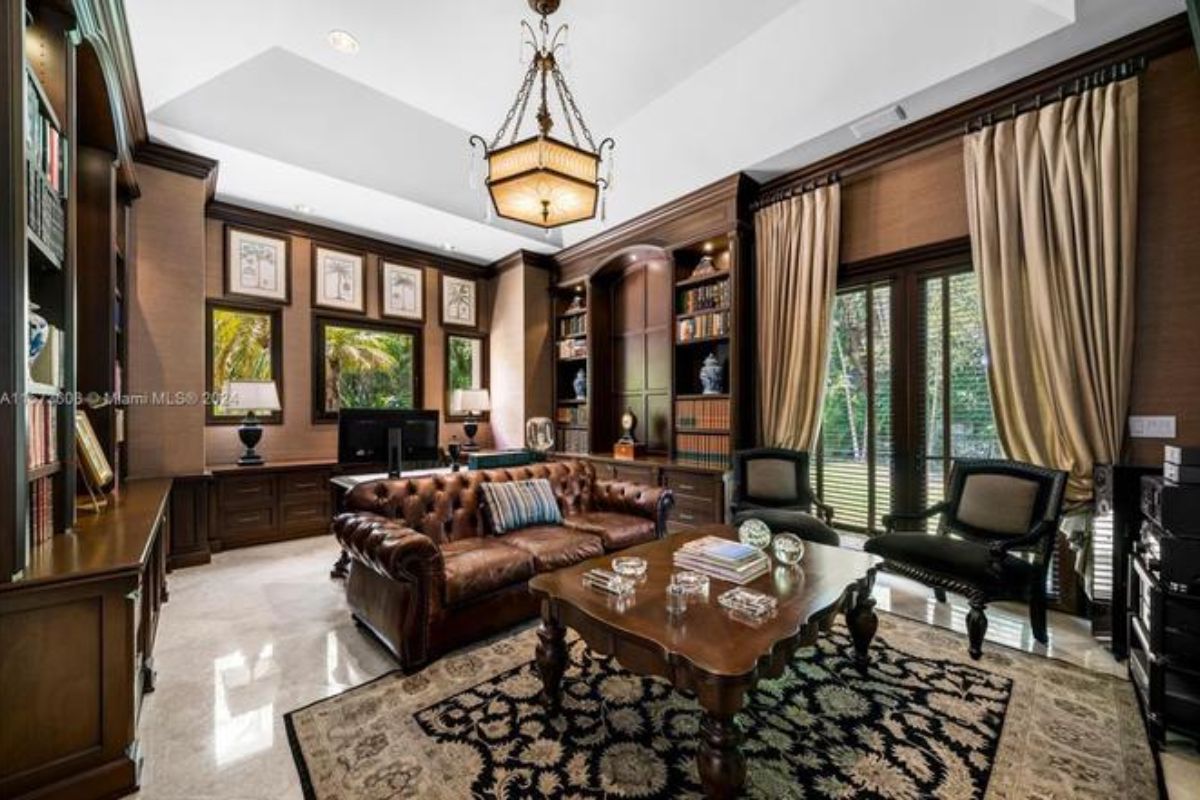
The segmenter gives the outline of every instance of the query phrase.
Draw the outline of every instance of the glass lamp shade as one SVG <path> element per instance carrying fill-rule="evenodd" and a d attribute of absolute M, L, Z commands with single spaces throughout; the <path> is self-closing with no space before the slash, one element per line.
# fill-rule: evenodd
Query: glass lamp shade
<path fill-rule="evenodd" d="M 451 401 L 451 412 L 458 414 L 468 413 L 475 414 L 490 410 L 490 397 L 487 389 L 459 389 L 452 392 Z"/>
<path fill-rule="evenodd" d="M 595 217 L 599 195 L 599 156 L 548 137 L 534 137 L 492 152 L 488 157 L 489 167 L 488 187 L 498 216 L 546 228 L 551 228 Z"/>
<path fill-rule="evenodd" d="M 227 402 L 223 405 L 226 410 L 269 413 L 281 410 L 276 384 L 272 381 L 232 381 L 228 384 L 227 393 Z"/>

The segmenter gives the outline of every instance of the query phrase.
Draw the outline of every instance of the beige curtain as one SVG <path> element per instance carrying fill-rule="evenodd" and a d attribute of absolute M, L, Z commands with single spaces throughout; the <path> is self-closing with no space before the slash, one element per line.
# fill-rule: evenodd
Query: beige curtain
<path fill-rule="evenodd" d="M 755 216 L 757 266 L 756 271 L 758 396 L 758 439 L 761 445 L 806 450 L 814 448 L 819 433 L 829 349 L 832 308 L 836 290 L 840 231 L 840 185 L 834 184 L 764 207 Z"/>
<path fill-rule="evenodd" d="M 1133 352 L 1137 189 L 1138 83 L 1133 79 L 1099 88 L 967 135 L 965 144 L 968 209 L 975 269 L 979 275 L 985 327 L 989 348 L 989 380 L 1001 441 L 1009 457 L 1070 472 L 1069 500 L 1087 500 L 1091 495 L 1093 465 L 1119 459 L 1129 401 Z"/>

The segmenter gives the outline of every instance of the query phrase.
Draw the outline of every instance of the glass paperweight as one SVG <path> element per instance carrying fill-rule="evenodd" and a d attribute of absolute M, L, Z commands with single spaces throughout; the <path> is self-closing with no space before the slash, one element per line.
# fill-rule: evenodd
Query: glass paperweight
<path fill-rule="evenodd" d="M 772 544 L 772 551 L 775 558 L 779 563 L 788 566 L 793 566 L 799 563 L 805 554 L 805 546 L 803 540 L 794 534 L 782 533 L 774 537 Z"/>
<path fill-rule="evenodd" d="M 612 559 L 612 568 L 614 572 L 621 576 L 635 579 L 643 577 L 646 573 L 647 569 L 647 562 L 644 558 L 633 556 L 623 556 Z"/>
<path fill-rule="evenodd" d="M 623 597 L 633 594 L 635 587 L 634 583 L 631 579 L 606 570 L 592 569 L 583 574 L 582 583 L 590 588 L 617 597 Z"/>
<path fill-rule="evenodd" d="M 739 540 L 744 544 L 763 550 L 771 543 L 771 531 L 767 524 L 761 520 L 752 518 L 741 523 L 738 528 Z"/>
<path fill-rule="evenodd" d="M 701 597 L 706 597 L 709 590 L 709 580 L 708 576 L 693 571 L 679 571 L 674 573 L 671 578 L 671 585 L 681 586 L 686 594 Z"/>

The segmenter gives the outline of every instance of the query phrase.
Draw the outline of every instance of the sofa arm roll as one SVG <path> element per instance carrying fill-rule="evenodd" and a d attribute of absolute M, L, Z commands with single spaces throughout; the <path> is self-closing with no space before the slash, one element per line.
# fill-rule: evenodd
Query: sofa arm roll
<path fill-rule="evenodd" d="M 354 559 L 399 582 L 412 583 L 423 589 L 430 590 L 444 578 L 444 564 L 440 550 L 428 536 L 401 525 L 391 519 L 378 514 L 366 512 L 352 512 L 338 515 L 333 522 L 333 531 L 340 544 Z"/>
<path fill-rule="evenodd" d="M 659 539 L 665 535 L 667 519 L 674 504 L 674 494 L 672 489 L 620 481 L 607 481 L 597 480 L 594 485 L 593 504 L 596 510 L 631 514 L 644 517 L 655 521 L 656 535 Z"/>

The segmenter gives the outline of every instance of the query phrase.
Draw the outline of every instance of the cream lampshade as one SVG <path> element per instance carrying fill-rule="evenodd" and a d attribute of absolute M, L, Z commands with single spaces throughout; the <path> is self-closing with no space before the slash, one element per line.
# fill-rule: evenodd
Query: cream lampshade
<path fill-rule="evenodd" d="M 227 388 L 226 409 L 247 412 L 245 419 L 238 429 L 239 438 L 245 448 L 237 463 L 241 466 L 259 465 L 263 463 L 263 457 L 254 449 L 261 439 L 263 431 L 255 416 L 256 412 L 270 413 L 281 410 L 277 388 L 273 381 L 231 381 Z"/>
<path fill-rule="evenodd" d="M 463 446 L 464 451 L 474 451 L 479 449 L 478 444 L 473 440 L 478 431 L 478 416 L 484 412 L 490 410 L 490 397 L 488 389 L 457 389 L 452 392 L 451 399 L 451 413 L 468 415 L 463 428 L 468 441 Z"/>

